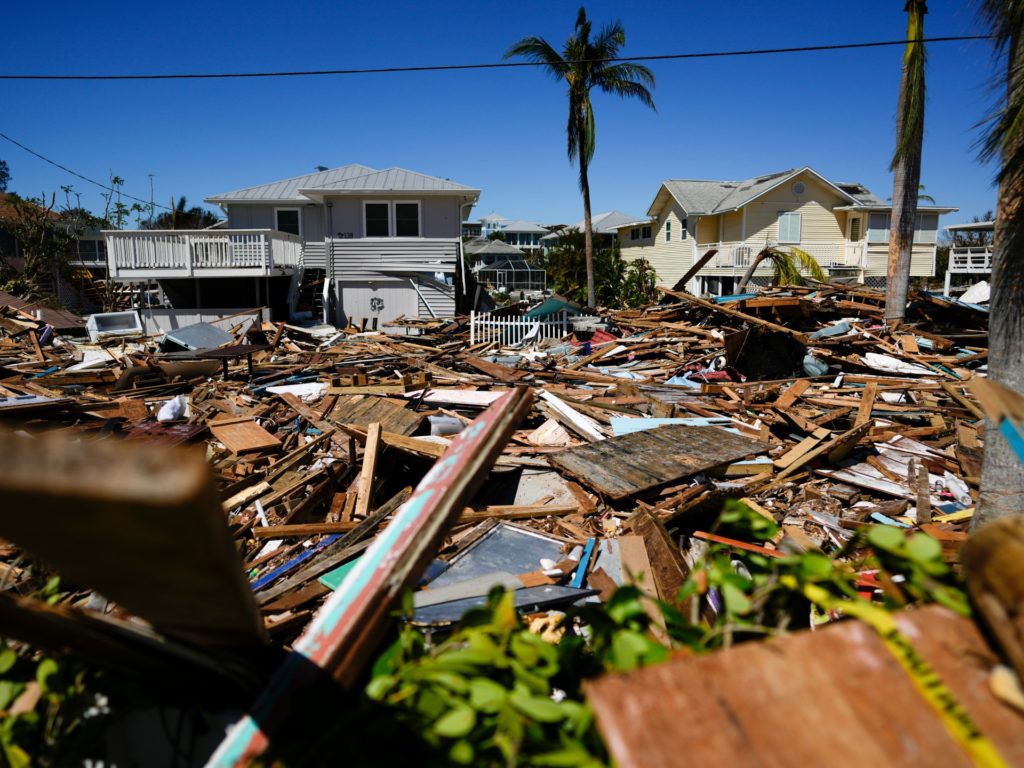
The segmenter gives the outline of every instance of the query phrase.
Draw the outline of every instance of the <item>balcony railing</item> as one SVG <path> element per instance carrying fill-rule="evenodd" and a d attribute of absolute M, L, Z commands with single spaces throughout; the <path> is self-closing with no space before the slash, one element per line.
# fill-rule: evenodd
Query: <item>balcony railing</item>
<path fill-rule="evenodd" d="M 234 230 L 168 230 L 104 231 L 109 267 L 113 277 L 149 276 L 268 275 L 276 268 L 294 268 L 301 262 L 303 239 L 292 234 L 271 230 Z"/>
<path fill-rule="evenodd" d="M 790 244 L 754 243 L 748 242 L 728 242 L 701 244 L 697 246 L 700 254 L 704 254 L 713 248 L 719 251 L 704 268 L 717 269 L 746 270 L 761 250 L 770 245 L 784 251 L 789 248 Z M 865 264 L 866 249 L 863 243 L 839 243 L 802 243 L 793 245 L 814 257 L 823 268 L 851 267 L 862 268 Z M 770 269 L 770 263 L 766 261 L 759 266 L 758 271 Z"/>
<path fill-rule="evenodd" d="M 992 245 L 985 246 L 955 247 L 950 249 L 948 270 L 952 273 L 986 273 L 991 272 L 992 262 Z"/>

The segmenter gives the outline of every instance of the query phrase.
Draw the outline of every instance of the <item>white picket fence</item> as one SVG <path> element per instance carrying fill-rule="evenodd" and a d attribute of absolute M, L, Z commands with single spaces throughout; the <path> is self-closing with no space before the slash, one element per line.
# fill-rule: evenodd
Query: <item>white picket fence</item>
<path fill-rule="evenodd" d="M 507 346 L 522 344 L 524 340 L 537 341 L 544 339 L 560 339 L 571 331 L 573 322 L 583 320 L 598 321 L 599 317 L 581 316 L 571 316 L 565 311 L 558 314 L 543 318 L 511 317 L 495 317 L 490 313 L 470 312 L 470 345 L 488 342 L 492 342 Z"/>

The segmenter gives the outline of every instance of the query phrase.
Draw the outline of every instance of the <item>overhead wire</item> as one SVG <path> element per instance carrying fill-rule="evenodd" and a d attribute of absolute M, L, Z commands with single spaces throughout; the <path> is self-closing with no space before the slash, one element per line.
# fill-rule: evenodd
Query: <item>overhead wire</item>
<path fill-rule="evenodd" d="M 521 61 L 503 62 L 362 68 L 255 72 L 184 73 L 116 74 L 0 74 L 0 80 L 98 81 L 257 78 L 328 76 L 493 69 L 546 66 L 546 62 Z M 633 62 L 678 60 L 845 50 L 904 45 L 912 42 L 927 43 L 938 43 L 958 41 L 971 41 L 991 39 L 992 35 L 959 35 L 927 38 L 838 44 L 829 44 L 727 51 L 718 51 L 619 57 L 597 60 L 593 63 Z"/>

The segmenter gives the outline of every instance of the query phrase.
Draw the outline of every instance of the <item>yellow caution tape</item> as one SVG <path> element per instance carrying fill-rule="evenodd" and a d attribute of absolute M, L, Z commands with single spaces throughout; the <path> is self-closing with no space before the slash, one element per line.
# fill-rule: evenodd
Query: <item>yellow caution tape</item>
<path fill-rule="evenodd" d="M 950 734 L 967 751 L 975 765 L 985 768 L 1008 768 L 1008 765 L 992 742 L 984 736 L 980 729 L 932 667 L 918 652 L 904 633 L 900 631 L 892 614 L 886 610 L 861 600 L 842 600 L 834 598 L 824 589 L 815 585 L 805 585 L 803 590 L 806 597 L 813 603 L 827 610 L 838 610 L 863 621 L 874 629 L 906 672 L 922 696 L 932 705 Z"/>

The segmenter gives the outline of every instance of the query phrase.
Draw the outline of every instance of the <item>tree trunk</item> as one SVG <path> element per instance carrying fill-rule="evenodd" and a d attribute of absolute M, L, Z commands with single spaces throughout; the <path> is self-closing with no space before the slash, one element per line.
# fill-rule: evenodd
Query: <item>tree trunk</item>
<path fill-rule="evenodd" d="M 584 213 L 584 227 L 585 261 L 586 266 L 588 306 L 595 309 L 597 305 L 593 255 L 593 243 L 590 196 L 588 173 L 588 164 L 584 152 L 580 152 L 580 182 L 583 199 Z"/>
<path fill-rule="evenodd" d="M 746 287 L 760 263 L 766 259 L 770 254 L 769 249 L 763 249 L 754 259 L 739 283 L 736 289 L 736 293 L 740 294 L 744 292 Z"/>
<path fill-rule="evenodd" d="M 892 328 L 900 324 L 905 317 L 911 265 L 913 237 L 919 191 L 924 118 L 923 92 L 924 86 L 923 64 L 915 78 L 909 64 L 914 44 L 908 44 L 904 59 L 897 110 L 893 192 L 888 256 L 885 313 L 886 325 Z M 908 39 L 923 38 L 923 3 L 910 2 L 908 6 Z M 910 115 L 908 108 L 914 94 L 920 97 L 919 116 Z M 909 141 L 904 148 L 904 137 L 909 131 Z"/>
<path fill-rule="evenodd" d="M 1016 135 L 1009 135 L 1003 147 L 1003 174 L 1000 183 L 996 220 L 989 311 L 989 378 L 1020 393 L 1024 393 L 1024 260 L 1024 170 L 1011 160 L 1024 143 L 1024 135 L 1018 130 Z M 1024 515 L 1024 466 L 991 419 L 986 421 L 981 491 L 972 527 L 993 519 L 1013 514 Z M 1024 29 L 1016 29 L 1011 40 L 1008 63 L 1008 81 L 1010 94 L 1024 87 Z"/>

